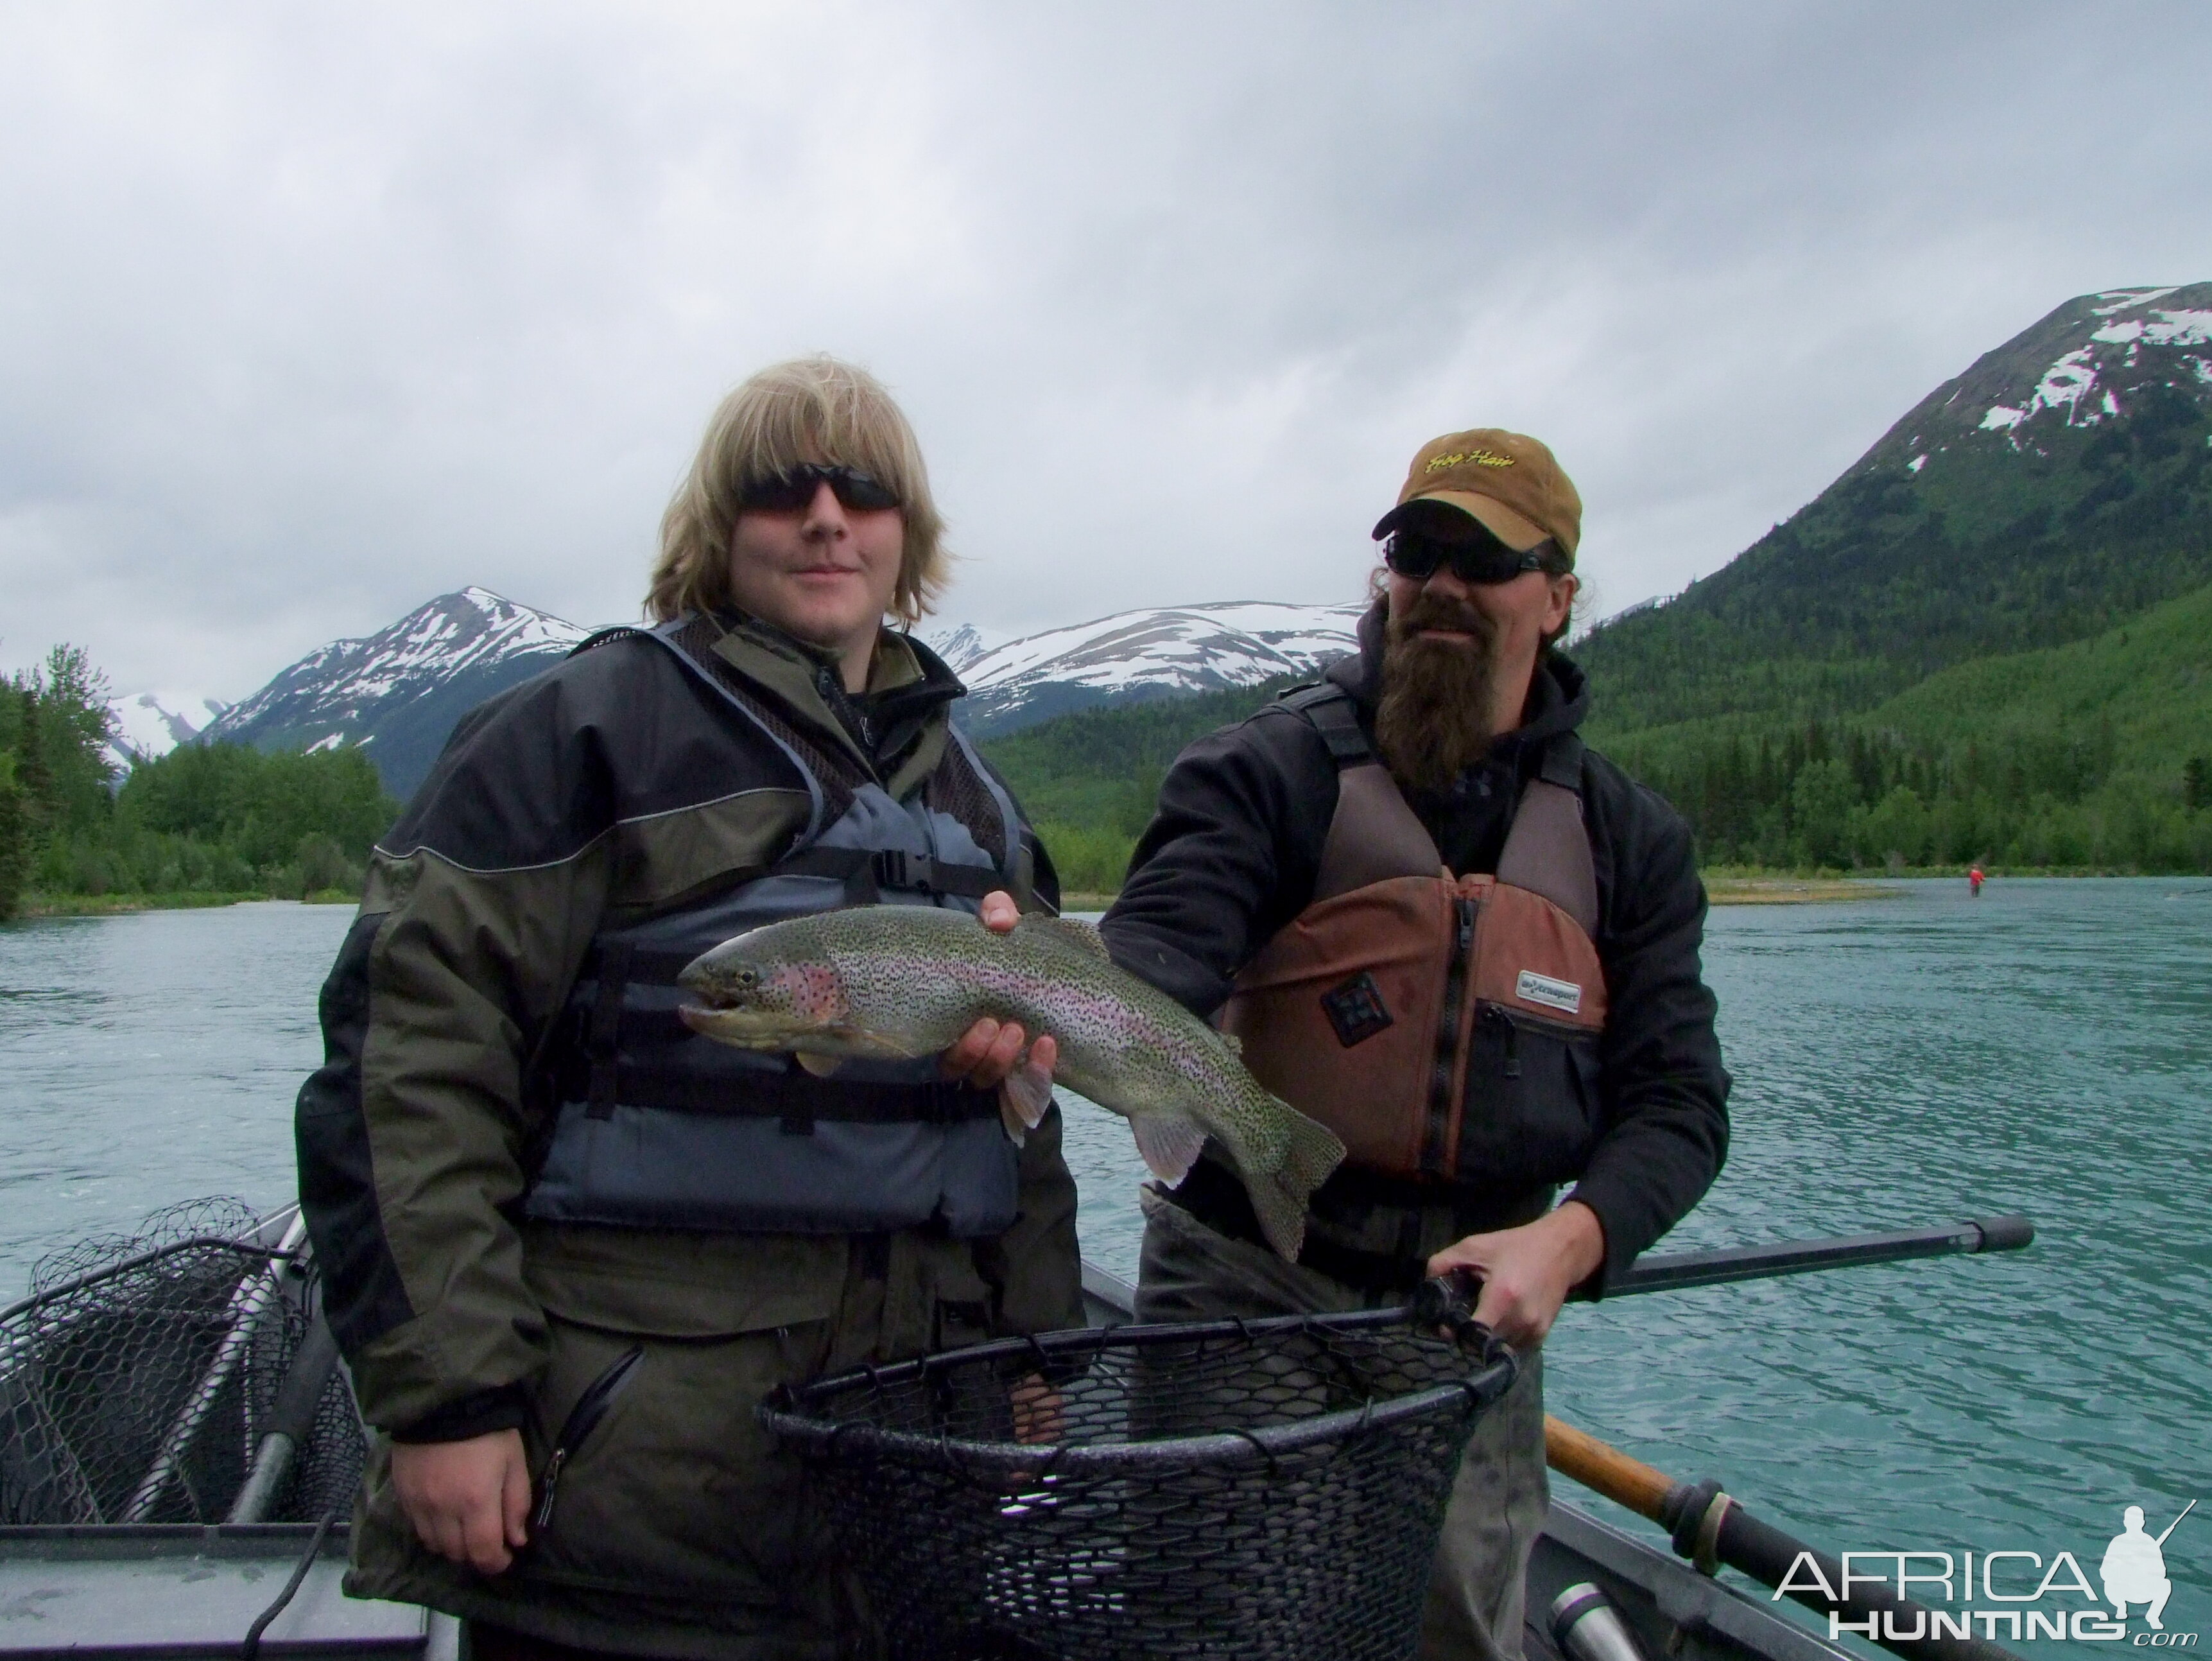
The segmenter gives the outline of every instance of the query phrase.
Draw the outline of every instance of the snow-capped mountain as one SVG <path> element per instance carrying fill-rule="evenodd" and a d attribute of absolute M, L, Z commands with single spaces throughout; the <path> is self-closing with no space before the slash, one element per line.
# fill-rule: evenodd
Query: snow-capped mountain
<path fill-rule="evenodd" d="M 114 739 L 110 747 L 110 760 L 119 768 L 127 768 L 132 758 L 149 758 L 164 754 L 179 744 L 191 741 L 230 708 L 220 700 L 173 693 L 149 691 L 111 701 Z"/>
<path fill-rule="evenodd" d="M 2178 287 L 2116 289 L 2079 297 L 1937 388 L 1887 433 L 1860 465 L 1900 465 L 1923 484 L 1934 484 L 1952 454 L 2049 453 L 2053 434 L 2132 418 L 2146 401 L 2155 405 L 2181 399 L 2200 405 L 2212 399 L 2212 283 Z"/>
<path fill-rule="evenodd" d="M 271 748 L 366 747 L 390 791 L 404 800 L 420 784 L 457 721 L 480 701 L 557 662 L 587 630 L 474 587 L 434 599 L 374 636 L 334 642 L 291 665 L 252 697 L 224 711 L 198 736 Z M 1131 611 L 1017 640 L 971 624 L 944 624 L 923 636 L 971 688 L 958 714 L 971 731 L 1000 733 L 1097 703 L 1246 685 L 1286 674 L 1306 673 L 1354 647 L 1352 630 L 1360 608 L 1231 602 Z"/>
<path fill-rule="evenodd" d="M 419 784 L 458 719 L 482 700 L 556 663 L 589 632 L 572 624 L 473 586 L 433 599 L 375 636 L 333 642 L 289 666 L 254 695 L 227 710 L 202 735 L 209 740 L 250 743 L 262 747 L 319 749 L 349 745 L 368 745 L 388 789 L 404 800 Z"/>
<path fill-rule="evenodd" d="M 1869 709 L 1936 671 L 1978 657 L 2040 649 L 2094 636 L 2212 581 L 2212 283 L 2110 289 L 2069 299 L 1933 389 L 1814 499 L 1731 561 L 1662 605 L 1609 618 L 1577 642 L 1575 658 L 1599 689 L 1600 742 L 1615 732 L 1763 713 Z"/>
<path fill-rule="evenodd" d="M 1292 674 L 1307 674 L 1355 648 L 1354 630 L 1362 605 L 1325 607 L 1267 602 L 1232 601 L 1128 611 L 990 646 L 952 665 L 970 691 L 960 710 L 965 725 L 978 733 L 1004 733 L 1097 704 L 1227 689 Z M 956 642 L 978 633 L 964 624 L 944 636 Z"/>
<path fill-rule="evenodd" d="M 956 674 L 964 674 L 970 666 L 1010 638 L 1002 631 L 987 629 L 975 624 L 943 624 L 921 632 L 918 637 L 938 654 Z"/>

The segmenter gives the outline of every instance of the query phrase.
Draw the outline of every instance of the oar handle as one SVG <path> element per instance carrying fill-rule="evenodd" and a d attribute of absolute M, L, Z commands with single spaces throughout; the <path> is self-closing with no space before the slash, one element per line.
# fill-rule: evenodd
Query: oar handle
<path fill-rule="evenodd" d="M 1544 1423 L 1547 1460 L 1551 1468 L 1652 1521 L 1663 1523 L 1662 1506 L 1674 1483 L 1668 1475 L 1557 1418 L 1547 1415 Z"/>

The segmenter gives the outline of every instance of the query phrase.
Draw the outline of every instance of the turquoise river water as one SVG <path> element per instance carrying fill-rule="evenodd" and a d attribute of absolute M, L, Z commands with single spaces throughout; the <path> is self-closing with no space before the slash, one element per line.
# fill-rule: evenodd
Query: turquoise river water
<path fill-rule="evenodd" d="M 2011 1551 L 1991 1591 L 2042 1597 L 2014 1604 L 1923 1582 L 1914 1592 L 1940 1608 L 2063 1612 L 2088 1608 L 2062 1552 L 2093 1587 L 2124 1506 L 2142 1506 L 2154 1536 L 2194 1498 L 2204 1500 L 2166 1540 L 2166 1633 L 2212 1645 L 2212 880 L 1996 880 L 1974 902 L 1960 883 L 1902 883 L 1893 897 L 1832 905 L 1732 907 L 1713 913 L 1705 956 L 1735 1082 L 1733 1152 L 1716 1188 L 1660 1250 L 1755 1243 L 2026 1213 L 2039 1229 L 2032 1249 L 1570 1306 L 1548 1345 L 1551 1410 L 1680 1478 L 1714 1475 L 1748 1506 L 1834 1551 L 1976 1554 Z M 0 1304 L 21 1294 L 40 1254 L 80 1236 L 121 1230 L 170 1201 L 225 1192 L 272 1208 L 291 1194 L 290 1101 L 319 1054 L 313 997 L 350 916 L 344 909 L 271 904 L 0 927 Z M 1080 1104 L 1069 1116 L 1086 1252 L 1125 1275 L 1134 1272 L 1139 1165 L 1121 1122 Z M 2137 1603 L 2124 1639 L 1999 1642 L 2043 1656 L 2152 1646 Z"/>

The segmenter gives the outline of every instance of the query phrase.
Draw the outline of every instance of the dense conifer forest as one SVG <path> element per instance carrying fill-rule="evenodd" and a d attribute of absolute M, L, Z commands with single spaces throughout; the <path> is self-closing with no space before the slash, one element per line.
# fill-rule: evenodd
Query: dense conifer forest
<path fill-rule="evenodd" d="M 2085 642 L 1966 662 L 1856 713 L 1798 714 L 1796 705 L 1638 728 L 1614 715 L 1604 659 L 1592 666 L 1592 744 L 1674 805 L 1692 823 L 1705 865 L 1768 870 L 1894 871 L 1952 868 L 1976 861 L 2017 871 L 2212 872 L 2212 586 Z M 1258 709 L 1281 688 L 1268 687 L 1079 714 L 982 744 L 1042 830 L 1068 890 L 1095 894 L 1115 891 L 1164 770 L 1189 740 Z"/>
<path fill-rule="evenodd" d="M 137 761 L 119 775 L 108 753 L 112 733 L 108 684 L 80 648 L 56 647 L 40 667 L 0 684 L 0 918 L 30 910 L 358 895 L 368 849 L 397 813 L 366 754 L 356 749 L 288 755 L 230 745 L 185 745 L 161 757 Z"/>

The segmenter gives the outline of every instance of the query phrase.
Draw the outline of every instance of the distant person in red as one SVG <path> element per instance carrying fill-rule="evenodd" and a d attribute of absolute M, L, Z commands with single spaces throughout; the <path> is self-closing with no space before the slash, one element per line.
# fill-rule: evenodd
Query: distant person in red
<path fill-rule="evenodd" d="M 1971 895 L 1978 899 L 1985 878 L 1984 872 L 1978 867 L 1971 867 L 1968 874 Z"/>

